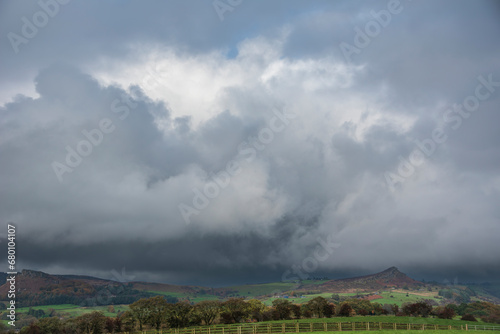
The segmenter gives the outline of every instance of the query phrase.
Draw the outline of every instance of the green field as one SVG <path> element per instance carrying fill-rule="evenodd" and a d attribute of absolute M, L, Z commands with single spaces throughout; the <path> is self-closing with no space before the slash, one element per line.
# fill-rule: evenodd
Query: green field
<path fill-rule="evenodd" d="M 208 294 L 203 295 L 197 294 L 198 295 L 185 293 L 171 292 L 157 291 L 150 290 L 146 291 L 148 292 L 165 296 L 174 297 L 178 298 L 179 301 L 184 300 L 188 300 L 191 302 L 197 303 L 201 301 L 208 300 L 217 300 L 221 299 L 220 297 Z"/>
<path fill-rule="evenodd" d="M 413 294 L 410 290 L 408 293 L 408 298 L 405 293 L 390 291 L 385 291 L 378 294 L 384 298 L 380 299 L 376 299 L 371 302 L 376 302 L 382 304 L 396 304 L 400 307 L 403 303 L 408 302 L 413 303 L 424 299 L 435 300 L 438 304 L 442 298 L 437 298 L 434 296 L 421 296 Z"/>
<path fill-rule="evenodd" d="M 291 282 L 292 283 L 279 282 L 277 283 L 258 284 L 250 285 L 233 286 L 226 289 L 238 291 L 234 294 L 239 297 L 252 297 L 261 296 L 293 290 L 298 284 Z"/>
<path fill-rule="evenodd" d="M 46 311 L 50 309 L 53 309 L 57 311 L 62 310 L 72 309 L 81 307 L 79 305 L 67 304 L 61 304 L 59 305 L 44 305 L 40 306 L 26 307 L 19 308 L 18 307 L 17 312 L 22 313 L 27 313 L 29 310 L 31 308 L 35 310 L 41 310 Z"/>
<path fill-rule="evenodd" d="M 63 304 L 59 305 L 53 305 L 35 306 L 31 307 L 34 310 L 42 310 L 47 313 L 51 309 L 55 310 L 60 316 L 67 317 L 76 317 L 89 312 L 98 311 L 102 312 L 105 316 L 112 317 L 116 317 L 118 312 L 123 312 L 128 310 L 128 305 L 113 305 L 114 309 L 114 313 L 108 311 L 108 306 L 82 307 L 78 305 L 67 304 Z M 28 313 L 30 307 L 24 307 L 17 309 L 17 313 Z"/>
<path fill-rule="evenodd" d="M 329 280 L 303 280 L 302 279 L 301 284 L 305 284 L 309 285 L 310 284 L 315 285 L 319 285 L 324 283 L 328 281 Z"/>
<path fill-rule="evenodd" d="M 494 324 L 488 324 L 480 321 L 476 322 L 472 322 L 455 319 L 424 318 L 418 317 L 403 317 L 380 315 L 382 316 L 365 316 L 343 317 L 319 318 L 292 320 L 284 320 L 270 321 L 267 323 L 293 323 L 297 322 L 302 323 L 308 323 L 315 322 L 319 323 L 340 322 L 372 322 L 395 323 L 429 324 L 458 326 L 467 324 L 472 325 L 496 325 Z M 128 305 L 114 305 L 115 312 L 113 313 L 108 312 L 108 306 L 85 307 L 81 307 L 77 305 L 65 304 L 63 305 L 55 305 L 35 306 L 31 308 L 35 310 L 41 309 L 47 312 L 49 309 L 53 309 L 62 316 L 74 317 L 94 311 L 101 311 L 105 315 L 111 317 L 115 317 L 119 311 L 128 311 Z M 28 313 L 29 307 L 16 309 L 18 313 Z"/>
<path fill-rule="evenodd" d="M 402 323 L 421 324 L 444 325 L 460 326 L 465 324 L 474 325 L 500 326 L 500 325 L 490 324 L 485 323 L 478 320 L 478 322 L 464 321 L 456 319 L 448 319 L 413 317 L 405 317 L 381 315 L 382 316 L 365 316 L 343 317 L 321 318 L 304 319 L 294 320 L 288 320 L 270 321 L 270 323 L 304 322 L 308 323 L 313 322 L 323 323 L 332 322 L 371 322 L 394 323 Z"/>
<path fill-rule="evenodd" d="M 462 321 L 458 319 L 447 319 L 411 317 L 383 316 L 365 316 L 343 317 L 321 318 L 290 320 L 279 320 L 253 324 L 261 326 L 267 324 L 293 324 L 295 323 L 304 324 L 313 323 L 321 326 L 321 323 L 337 323 L 342 322 L 343 331 L 352 331 L 350 323 L 357 323 L 356 327 L 360 330 L 359 325 L 363 323 L 370 323 L 371 328 L 379 333 L 415 333 L 415 329 L 411 330 L 389 330 L 385 329 L 381 330 L 378 329 L 378 323 L 393 324 L 436 325 L 465 327 L 466 324 L 470 325 L 469 330 L 473 330 L 474 326 L 478 326 L 479 331 L 483 325 L 488 327 L 495 326 L 500 329 L 500 325 L 485 323 L 481 321 L 476 322 Z M 128 306 L 124 305 L 114 305 L 115 313 L 108 312 L 108 306 L 86 307 L 80 307 L 77 305 L 66 304 L 64 305 L 52 305 L 32 307 L 34 309 L 41 309 L 45 311 L 52 309 L 56 310 L 60 316 L 71 317 L 75 317 L 93 311 L 101 311 L 107 316 L 116 316 L 117 312 L 127 310 Z M 246 323 L 240 324 L 209 326 L 214 329 L 223 327 L 228 329 L 235 326 L 252 326 L 252 324 Z M 425 332 L 431 334 L 435 332 L 443 333 L 443 329 L 436 330 L 432 329 L 426 329 Z M 465 331 L 453 330 L 445 330 L 449 334 L 455 334 L 459 332 L 463 333 Z M 30 308 L 19 308 L 18 312 L 23 313 L 27 313 Z M 500 330 L 492 331 L 488 329 L 488 333 L 500 333 Z M 357 333 L 367 333 L 370 331 L 356 330 Z M 328 333 L 320 331 L 315 331 L 311 333 Z M 310 332 L 299 332 L 303 334 Z M 201 329 L 202 327 L 196 327 Z"/>
<path fill-rule="evenodd" d="M 271 283 L 267 284 L 246 285 L 229 287 L 225 290 L 228 290 L 227 296 L 223 298 L 219 296 L 211 294 L 193 294 L 189 293 L 148 290 L 147 292 L 171 297 L 175 297 L 181 300 L 187 300 L 195 303 L 207 300 L 224 300 L 231 298 L 239 297 L 249 299 L 269 294 L 280 293 L 288 290 L 296 286 L 294 283 Z"/>
<path fill-rule="evenodd" d="M 248 323 L 206 326 L 186 328 L 179 331 L 174 331 L 170 330 L 166 333 L 175 334 L 192 334 L 194 331 L 200 334 L 249 333 L 299 333 L 303 334 L 324 333 L 330 333 L 333 331 L 342 331 L 366 333 L 376 331 L 376 332 L 399 333 L 414 333 L 425 329 L 425 333 L 463 333 L 468 323 L 469 330 L 474 330 L 477 325 L 477 330 L 481 330 L 485 329 L 489 332 L 500 333 L 500 325 L 481 323 L 475 323 L 471 324 L 467 322 L 458 320 L 450 320 L 426 318 L 384 316 L 356 316 L 354 317 L 341 317 L 325 319 L 307 319 L 283 321 L 275 321 L 255 323 Z M 495 331 L 490 330 L 495 327 Z"/>
<path fill-rule="evenodd" d="M 425 330 L 424 333 L 429 334 L 462 334 L 465 332 L 461 330 Z M 376 333 L 383 333 L 392 334 L 396 333 L 409 334 L 415 334 L 416 330 L 377 330 Z M 333 332 L 301 332 L 301 334 L 330 334 Z M 373 334 L 374 331 L 357 331 L 354 333 L 365 334 Z M 500 334 L 500 331 L 494 331 L 488 330 L 487 333 L 496 334 Z"/>
<path fill-rule="evenodd" d="M 307 303 L 308 302 L 314 298 L 319 296 L 323 297 L 327 299 L 331 298 L 332 294 L 333 293 L 323 293 L 319 294 L 304 295 L 301 297 L 288 297 L 290 298 L 286 299 L 292 303 L 297 304 Z M 274 300 L 278 299 L 280 299 L 276 297 L 272 297 L 263 301 L 265 305 L 270 306 Z"/>
<path fill-rule="evenodd" d="M 211 295 L 203 295 L 199 296 L 191 297 L 190 298 L 189 300 L 192 302 L 197 303 L 201 301 L 210 300 L 220 300 L 222 299 L 217 296 Z"/>
<path fill-rule="evenodd" d="M 406 296 L 406 292 L 383 291 L 378 294 L 383 298 L 372 300 L 372 302 L 376 302 L 382 304 L 395 304 L 401 307 L 403 303 L 408 302 L 413 303 L 425 299 L 435 300 L 438 304 L 440 302 L 440 298 L 436 298 L 435 296 L 422 296 L 414 294 L 410 291 L 408 293 L 408 297 Z M 322 293 L 320 294 L 303 295 L 302 297 L 290 297 L 286 299 L 293 303 L 298 304 L 307 303 L 312 299 L 319 296 L 330 299 L 333 293 Z M 338 295 L 342 297 L 353 297 L 357 295 L 365 295 L 368 293 L 339 293 Z M 264 300 L 264 304 L 271 306 L 273 300 L 277 299 L 277 297 L 272 297 Z"/>

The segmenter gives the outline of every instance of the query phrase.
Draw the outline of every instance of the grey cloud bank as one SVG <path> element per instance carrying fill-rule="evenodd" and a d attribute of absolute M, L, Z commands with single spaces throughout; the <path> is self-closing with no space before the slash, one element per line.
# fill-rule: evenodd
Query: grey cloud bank
<path fill-rule="evenodd" d="M 184 284 L 217 285 L 270 281 L 298 275 L 293 269 L 314 268 L 312 275 L 338 277 L 375 272 L 394 266 L 418 279 L 496 280 L 499 276 L 500 194 L 500 89 L 499 6 L 493 1 L 402 1 L 398 8 L 386 1 L 317 1 L 233 2 L 222 19 L 211 1 L 130 2 L 118 10 L 109 3 L 41 1 L 59 9 L 31 38 L 22 35 L 23 16 L 32 21 L 33 15 L 44 8 L 38 4 L 10 2 L 0 4 L 0 73 L 0 222 L 17 224 L 19 266 L 51 272 L 108 276 L 112 269 L 123 268 L 137 279 Z M 381 30 L 363 47 L 356 46 L 355 33 L 372 21 L 380 23 Z M 408 174 L 399 175 L 401 160 L 421 162 L 413 154 L 418 147 L 426 158 Z M 327 258 L 318 247 L 318 237 L 337 246 Z M 11 32 L 29 40 L 13 49 Z M 341 43 L 360 49 L 346 59 Z M 194 188 L 210 202 L 196 204 Z M 279 123 L 277 112 L 295 116 Z M 385 25 L 383 10 L 393 13 Z M 392 185 L 388 184 L 387 173 L 393 173 Z"/>

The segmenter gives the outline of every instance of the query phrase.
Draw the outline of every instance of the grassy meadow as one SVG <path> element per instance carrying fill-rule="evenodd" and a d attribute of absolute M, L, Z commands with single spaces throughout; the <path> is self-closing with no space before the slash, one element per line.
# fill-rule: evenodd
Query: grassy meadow
<path fill-rule="evenodd" d="M 114 312 L 109 312 L 110 306 L 82 307 L 78 305 L 66 304 L 59 305 L 51 305 L 35 306 L 31 307 L 34 310 L 43 310 L 47 315 L 51 309 L 55 310 L 57 314 L 63 317 L 76 317 L 89 312 L 98 311 L 102 312 L 105 316 L 112 317 L 116 317 L 118 312 L 128 310 L 128 305 L 112 305 L 114 309 Z M 17 313 L 22 313 L 27 314 L 30 308 L 30 307 L 24 307 L 16 310 Z"/>
<path fill-rule="evenodd" d="M 415 330 L 378 330 L 375 332 L 379 333 L 386 333 L 391 334 L 395 333 L 404 334 L 415 334 Z M 443 330 L 425 330 L 425 334 L 443 334 L 443 332 Z M 449 334 L 462 334 L 465 332 L 461 330 L 445 330 L 445 332 L 444 333 Z M 301 334 L 324 334 L 331 333 L 333 332 L 301 332 Z M 367 334 L 372 333 L 375 331 L 357 331 L 354 333 L 363 334 Z M 486 333 L 493 334 L 500 334 L 500 331 L 490 331 L 490 330 Z"/>

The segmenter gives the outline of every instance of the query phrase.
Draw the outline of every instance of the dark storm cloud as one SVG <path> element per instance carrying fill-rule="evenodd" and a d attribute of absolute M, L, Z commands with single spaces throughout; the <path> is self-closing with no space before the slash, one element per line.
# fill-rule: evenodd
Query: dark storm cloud
<path fill-rule="evenodd" d="M 348 62 L 339 46 L 343 42 L 355 45 L 356 28 L 374 20 L 371 13 L 389 9 L 387 1 L 357 3 L 321 1 L 244 2 L 220 20 L 210 1 L 178 1 L 148 3 L 130 2 L 117 9 L 110 3 L 70 1 L 15 54 L 7 37 L 2 39 L 0 133 L 0 221 L 17 223 L 22 244 L 18 260 L 24 267 L 55 272 L 90 274 L 111 278 L 109 272 L 126 268 L 136 279 L 213 285 L 278 280 L 294 265 L 303 268 L 326 241 L 340 245 L 324 260 L 308 273 L 341 277 L 378 271 L 394 265 L 416 278 L 491 279 L 498 276 L 500 175 L 499 124 L 500 82 L 497 8 L 492 1 L 464 2 L 400 1 L 401 10 Z M 186 223 L 179 210 L 180 203 L 194 207 L 194 198 L 211 184 L 215 174 L 226 171 L 228 162 L 239 163 L 238 173 Z M 447 138 L 393 188 L 387 182 L 386 173 L 400 173 L 401 164 L 442 128 Z M 30 17 L 41 8 L 35 3 L 3 3 L 1 8 L 0 33 L 20 32 L 23 16 Z M 444 116 L 451 107 L 476 94 L 477 85 L 490 94 L 455 128 Z M 90 130 L 94 133 L 92 151 L 73 167 L 67 163 L 68 149 L 81 150 Z M 54 170 L 54 161 L 71 169 Z"/>

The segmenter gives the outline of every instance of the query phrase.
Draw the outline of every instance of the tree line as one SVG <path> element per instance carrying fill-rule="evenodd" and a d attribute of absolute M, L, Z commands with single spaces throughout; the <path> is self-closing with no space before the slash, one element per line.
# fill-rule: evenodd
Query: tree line
<path fill-rule="evenodd" d="M 225 301 L 215 300 L 208 300 L 193 304 L 186 301 L 170 303 L 162 296 L 141 299 L 129 305 L 129 311 L 119 313 L 116 317 L 106 317 L 100 312 L 88 313 L 75 318 L 63 320 L 56 316 L 38 319 L 22 329 L 20 334 L 95 334 L 129 332 L 134 330 L 176 328 L 183 328 L 191 326 L 210 325 L 217 323 L 225 324 L 311 318 L 348 317 L 359 315 L 383 315 L 387 314 L 399 316 L 428 317 L 432 316 L 450 320 L 457 315 L 461 315 L 463 320 L 476 321 L 475 317 L 480 317 L 483 321 L 500 323 L 500 305 L 484 302 L 479 302 L 468 304 L 449 304 L 445 306 L 433 306 L 431 302 L 425 300 L 413 303 L 406 303 L 401 307 L 395 304 L 382 304 L 361 299 L 350 299 L 336 303 L 322 297 L 316 297 L 303 304 L 295 304 L 284 298 L 275 299 L 270 306 L 266 306 L 262 301 L 255 299 L 232 298 Z"/>

